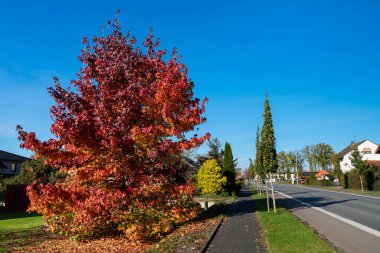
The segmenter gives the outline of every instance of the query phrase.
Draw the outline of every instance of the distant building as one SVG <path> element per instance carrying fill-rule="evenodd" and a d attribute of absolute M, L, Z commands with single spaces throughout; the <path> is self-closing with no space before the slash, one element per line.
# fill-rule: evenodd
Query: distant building
<path fill-rule="evenodd" d="M 14 154 L 4 151 L 0 150 L 0 175 L 8 175 L 10 176 L 19 174 L 21 169 L 21 164 L 25 161 L 29 160 L 29 158 Z"/>
<path fill-rule="evenodd" d="M 320 170 L 322 171 L 318 171 L 318 173 L 316 175 L 316 179 L 319 180 L 328 180 L 329 178 L 330 173 L 325 170 Z"/>
<path fill-rule="evenodd" d="M 371 141 L 367 140 L 364 140 L 360 142 L 353 143 L 347 147 L 337 154 L 338 157 L 340 161 L 340 166 L 343 173 L 350 171 L 354 168 L 351 161 L 351 154 L 353 150 L 357 147 L 363 156 L 363 160 L 368 162 L 370 164 L 379 165 L 380 167 L 380 146 Z"/>
<path fill-rule="evenodd" d="M 319 171 L 303 171 L 301 176 L 300 178 L 304 180 L 305 180 L 309 179 L 312 174 L 316 175 L 318 172 Z"/>

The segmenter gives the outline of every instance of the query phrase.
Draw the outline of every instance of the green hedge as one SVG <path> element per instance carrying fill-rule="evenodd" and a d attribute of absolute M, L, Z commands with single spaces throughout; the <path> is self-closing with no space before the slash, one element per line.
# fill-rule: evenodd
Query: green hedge
<path fill-rule="evenodd" d="M 317 185 L 324 186 L 332 186 L 333 185 L 332 181 L 328 180 L 318 180 L 317 183 Z"/>
<path fill-rule="evenodd" d="M 380 191 L 380 171 L 378 168 L 374 167 L 368 167 L 364 173 L 363 174 L 363 186 L 364 190 L 373 191 Z M 354 189 L 361 190 L 360 178 L 360 174 L 355 170 L 352 170 L 352 171 L 345 173 L 343 177 L 342 184 L 343 188 L 348 189 Z"/>
<path fill-rule="evenodd" d="M 311 174 L 309 178 L 307 180 L 307 184 L 310 185 L 329 186 L 332 186 L 333 185 L 333 181 L 331 180 L 318 180 L 317 181 L 316 176 L 313 172 L 313 174 Z"/>
<path fill-rule="evenodd" d="M 310 185 L 317 185 L 317 181 L 316 176 L 313 172 L 311 175 L 310 173 L 310 176 L 307 180 L 307 184 Z"/>
<path fill-rule="evenodd" d="M 237 195 L 241 190 L 244 185 L 244 180 L 236 180 L 235 182 L 235 186 L 234 193 Z"/>

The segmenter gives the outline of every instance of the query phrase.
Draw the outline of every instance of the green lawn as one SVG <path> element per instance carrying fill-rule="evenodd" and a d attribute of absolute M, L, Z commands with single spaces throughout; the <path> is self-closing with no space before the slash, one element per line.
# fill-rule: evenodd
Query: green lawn
<path fill-rule="evenodd" d="M 0 252 L 4 252 L 10 249 L 15 245 L 25 245 L 29 243 L 34 238 L 45 232 L 39 227 L 43 225 L 43 221 L 42 217 L 34 214 L 28 214 L 24 212 L 13 212 L 11 213 L 0 213 Z"/>
<path fill-rule="evenodd" d="M 289 253 L 318 252 L 322 253 L 334 252 L 338 252 L 333 248 L 324 240 L 319 237 L 318 234 L 304 224 L 291 213 L 284 208 L 280 207 L 277 208 L 277 214 L 267 212 L 266 201 L 266 197 L 260 197 L 257 195 L 253 195 L 255 202 L 260 222 L 264 231 L 266 241 L 268 245 L 268 249 L 270 253 Z"/>

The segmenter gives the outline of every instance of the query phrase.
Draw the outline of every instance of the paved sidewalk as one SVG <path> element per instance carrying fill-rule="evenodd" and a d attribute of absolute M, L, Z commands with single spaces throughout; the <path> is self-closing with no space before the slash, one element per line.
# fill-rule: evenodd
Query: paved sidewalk
<path fill-rule="evenodd" d="M 252 193 L 247 188 L 243 188 L 237 200 L 233 204 L 227 213 L 227 216 L 206 251 L 208 253 L 226 253 L 230 252 L 235 253 L 258 253 L 267 252 L 263 242 L 262 236 L 260 234 L 260 228 L 258 220 L 256 218 L 254 211 L 254 202 L 251 197 Z"/>

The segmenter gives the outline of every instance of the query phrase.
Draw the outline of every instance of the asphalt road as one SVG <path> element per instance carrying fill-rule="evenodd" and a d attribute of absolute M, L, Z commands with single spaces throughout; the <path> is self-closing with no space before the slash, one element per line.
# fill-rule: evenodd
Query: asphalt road
<path fill-rule="evenodd" d="M 278 198 L 278 203 L 286 207 L 295 213 L 300 218 L 304 220 L 333 244 L 347 252 L 380 252 L 380 198 L 348 194 L 323 190 L 301 186 L 283 185 L 275 184 L 273 189 L 288 196 L 276 194 Z M 287 197 L 292 197 L 293 199 Z"/>
<path fill-rule="evenodd" d="M 357 195 L 349 195 L 338 192 L 326 191 L 322 191 L 319 189 L 315 189 L 301 186 L 301 187 L 286 185 L 274 185 L 275 189 L 292 197 L 301 201 L 323 209 L 359 223 L 366 226 L 374 229 L 380 231 L 380 198 L 370 198 Z"/>

